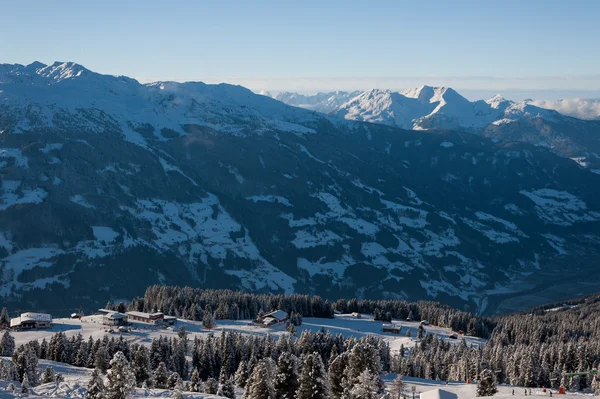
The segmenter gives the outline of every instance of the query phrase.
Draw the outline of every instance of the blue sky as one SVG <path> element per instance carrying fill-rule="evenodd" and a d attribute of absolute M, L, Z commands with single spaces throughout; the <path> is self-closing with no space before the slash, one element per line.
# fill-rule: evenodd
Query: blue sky
<path fill-rule="evenodd" d="M 36 60 L 48 63 L 55 61 L 74 61 L 100 73 L 129 75 L 143 81 L 160 80 L 196 80 L 242 84 L 252 89 L 313 91 L 334 89 L 403 88 L 427 84 L 451 86 L 469 93 L 510 92 L 523 97 L 531 93 L 547 98 L 559 96 L 597 97 L 600 92 L 600 22 L 600 1 L 504 0 L 500 2 L 460 0 L 449 1 L 339 1 L 335 0 L 275 1 L 111 1 L 23 1 L 0 0 L 1 25 L 0 62 L 26 64 Z"/>

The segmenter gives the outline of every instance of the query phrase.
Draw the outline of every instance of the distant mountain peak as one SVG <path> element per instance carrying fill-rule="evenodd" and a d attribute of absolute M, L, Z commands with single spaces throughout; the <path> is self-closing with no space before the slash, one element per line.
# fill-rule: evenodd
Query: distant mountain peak
<path fill-rule="evenodd" d="M 37 74 L 46 78 L 52 79 L 57 82 L 78 77 L 90 72 L 90 71 L 81 65 L 74 62 L 61 62 L 57 61 L 51 65 L 40 68 L 36 70 Z"/>

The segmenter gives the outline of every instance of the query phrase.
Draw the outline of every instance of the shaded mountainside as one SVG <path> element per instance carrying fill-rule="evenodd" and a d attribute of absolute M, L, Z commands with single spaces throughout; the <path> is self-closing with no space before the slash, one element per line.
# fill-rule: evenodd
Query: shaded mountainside
<path fill-rule="evenodd" d="M 541 288 L 548 289 L 572 278 L 574 293 L 598 287 L 593 281 L 600 239 L 600 198 L 596 195 L 600 177 L 539 147 L 513 143 L 501 144 L 476 135 L 449 131 L 417 132 L 385 126 L 340 120 L 292 107 L 236 86 L 165 83 L 142 85 L 131 79 L 99 75 L 73 64 L 54 64 L 51 77 L 44 77 L 45 66 L 5 66 L 0 76 L 0 181 L 0 293 L 8 303 L 45 309 L 103 304 L 108 296 L 117 299 L 141 295 L 151 283 L 182 284 L 215 288 L 242 288 L 249 291 L 315 293 L 331 299 L 343 297 L 434 299 L 470 310 L 491 313 L 502 309 L 502 303 Z"/>

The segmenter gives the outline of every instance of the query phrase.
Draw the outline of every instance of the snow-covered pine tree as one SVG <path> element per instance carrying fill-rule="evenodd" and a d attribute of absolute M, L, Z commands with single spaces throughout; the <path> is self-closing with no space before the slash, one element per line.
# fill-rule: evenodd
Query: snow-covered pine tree
<path fill-rule="evenodd" d="M 247 381 L 249 378 L 249 374 L 248 365 L 246 361 L 242 360 L 239 364 L 236 372 L 234 377 L 235 383 L 238 387 L 243 388 L 246 386 Z"/>
<path fill-rule="evenodd" d="M 355 385 L 351 388 L 350 393 L 352 398 L 369 399 L 375 399 L 379 397 L 379 392 L 381 385 L 379 381 L 380 377 L 371 373 L 369 369 L 365 369 L 359 376 L 357 381 Z"/>
<path fill-rule="evenodd" d="M 218 382 L 215 378 L 209 377 L 206 381 L 204 385 L 204 392 L 210 394 L 216 394 L 218 390 Z"/>
<path fill-rule="evenodd" d="M 127 399 L 134 389 L 136 380 L 129 363 L 123 352 L 120 351 L 115 353 L 115 354 L 110 362 L 110 369 L 107 375 L 107 379 L 105 399 Z"/>
<path fill-rule="evenodd" d="M 43 374 L 42 379 L 42 383 L 44 384 L 52 382 L 55 382 L 55 374 L 53 369 L 51 366 L 47 366 Z"/>
<path fill-rule="evenodd" d="M 104 383 L 101 372 L 97 368 L 92 371 L 91 377 L 87 385 L 87 392 L 85 396 L 86 399 L 102 399 L 104 394 L 105 388 Z"/>
<path fill-rule="evenodd" d="M 288 352 L 283 352 L 279 357 L 275 374 L 274 386 L 275 394 L 278 399 L 293 399 L 299 386 L 298 375 L 298 359 Z"/>
<path fill-rule="evenodd" d="M 106 372 L 108 368 L 109 362 L 108 357 L 108 353 L 104 345 L 100 345 L 94 355 L 94 367 L 104 374 L 106 374 Z"/>
<path fill-rule="evenodd" d="M 166 365 L 164 362 L 160 362 L 154 372 L 154 383 L 156 388 L 162 389 L 166 389 L 167 387 L 168 373 Z"/>
<path fill-rule="evenodd" d="M 3 334 L 1 339 L 0 340 L 0 356 L 5 356 L 9 357 L 12 356 L 15 348 L 15 341 L 11 334 L 10 334 L 7 329 Z"/>
<path fill-rule="evenodd" d="M 190 391 L 193 392 L 199 392 L 199 383 L 201 382 L 199 376 L 198 370 L 194 368 L 191 375 L 190 380 Z"/>
<path fill-rule="evenodd" d="M 276 399 L 272 381 L 265 377 L 269 375 L 269 366 L 265 359 L 259 361 L 254 367 L 246 385 L 246 390 L 244 395 L 244 399 Z"/>
<path fill-rule="evenodd" d="M 25 372 L 23 379 L 21 383 L 21 393 L 25 394 L 29 393 L 29 382 L 27 374 Z"/>
<path fill-rule="evenodd" d="M 219 385 L 219 388 L 217 392 L 217 395 L 232 399 L 235 399 L 235 388 L 233 380 L 233 378 L 229 378 Z"/>
<path fill-rule="evenodd" d="M 329 391 L 327 378 L 323 362 L 318 352 L 313 352 L 305 356 L 303 360 L 302 372 L 299 381 L 299 388 L 295 399 L 329 399 Z"/>
<path fill-rule="evenodd" d="M 133 358 L 132 364 L 133 372 L 135 376 L 136 380 L 136 384 L 139 388 L 146 381 L 151 377 L 150 365 L 150 361 L 147 349 L 144 346 L 140 345 L 135 352 Z"/>
<path fill-rule="evenodd" d="M 390 388 L 390 391 L 392 399 L 400 399 L 403 397 L 404 389 L 404 384 L 403 379 L 401 375 L 398 375 L 394 380 Z"/>
<path fill-rule="evenodd" d="M 176 389 L 173 391 L 173 395 L 171 397 L 174 399 L 184 399 L 184 397 L 181 391 L 182 390 Z"/>
<path fill-rule="evenodd" d="M 492 371 L 488 369 L 484 369 L 481 373 L 478 381 L 476 395 L 480 397 L 488 396 L 492 396 L 498 392 L 496 385 L 495 377 Z"/>
<path fill-rule="evenodd" d="M 208 329 L 214 329 L 216 326 L 216 322 L 212 312 L 208 312 L 206 311 L 202 320 L 202 324 L 203 328 Z"/>
<path fill-rule="evenodd" d="M 347 365 L 348 359 L 348 352 L 343 352 L 335 357 L 330 363 L 328 375 L 330 394 L 333 399 L 340 399 L 344 391 L 344 383 L 345 369 Z"/>

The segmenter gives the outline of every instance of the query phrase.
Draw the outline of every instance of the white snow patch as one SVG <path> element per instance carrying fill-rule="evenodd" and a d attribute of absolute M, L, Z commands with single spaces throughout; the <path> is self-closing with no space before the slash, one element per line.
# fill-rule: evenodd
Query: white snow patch
<path fill-rule="evenodd" d="M 305 248 L 310 248 L 318 246 L 333 246 L 336 241 L 342 241 L 342 238 L 329 230 L 317 231 L 300 230 L 295 233 L 295 238 L 291 242 L 295 247 L 300 249 Z"/>
<path fill-rule="evenodd" d="M 106 242 L 108 243 L 114 241 L 120 234 L 115 231 L 111 228 L 106 226 L 91 226 L 93 231 L 93 234 L 97 240 Z"/>
<path fill-rule="evenodd" d="M 441 143 L 440 142 L 440 147 L 446 148 L 450 148 L 454 146 L 454 143 L 452 142 L 445 141 Z"/>
<path fill-rule="evenodd" d="M 82 195 L 78 194 L 73 196 L 69 200 L 74 203 L 89 209 L 95 209 L 95 206 L 94 206 L 88 202 L 87 201 Z"/>

